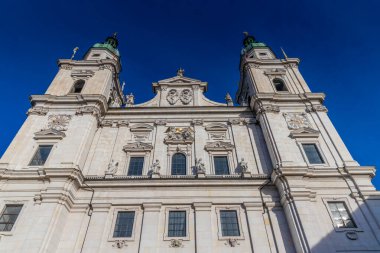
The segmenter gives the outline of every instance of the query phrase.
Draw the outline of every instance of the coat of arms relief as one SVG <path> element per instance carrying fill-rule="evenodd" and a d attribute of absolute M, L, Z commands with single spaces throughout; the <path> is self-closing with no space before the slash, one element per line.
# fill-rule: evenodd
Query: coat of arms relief
<path fill-rule="evenodd" d="M 180 92 L 179 91 L 175 89 L 172 89 L 168 91 L 166 98 L 170 105 L 173 105 L 175 104 L 180 100 L 184 106 L 188 104 L 192 101 L 193 97 L 192 91 L 189 89 L 185 89 Z"/>

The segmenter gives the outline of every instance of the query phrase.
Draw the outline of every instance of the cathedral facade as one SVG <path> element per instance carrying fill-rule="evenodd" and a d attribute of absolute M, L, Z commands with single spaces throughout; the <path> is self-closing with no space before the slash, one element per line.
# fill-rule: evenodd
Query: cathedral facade
<path fill-rule="evenodd" d="M 371 183 L 376 168 L 360 165 L 353 159 L 329 118 L 324 104 L 325 94 L 311 92 L 298 69 L 299 59 L 286 57 L 279 59 L 268 46 L 249 35 L 244 38 L 240 61 L 240 81 L 235 102 L 228 93 L 223 104 L 206 99 L 207 82 L 188 77 L 181 68 L 173 77 L 153 83 L 154 99 L 141 104 L 135 104 L 133 94 L 125 96 L 118 77 L 121 69 L 117 38 L 112 36 L 90 48 L 81 60 L 63 59 L 58 61 L 58 72 L 44 95 L 31 95 L 31 107 L 27 113 L 27 119 L 0 160 L 0 252 L 23 253 L 96 253 L 111 252 L 172 253 L 176 252 L 197 253 L 353 252 L 380 252 L 380 195 Z"/>

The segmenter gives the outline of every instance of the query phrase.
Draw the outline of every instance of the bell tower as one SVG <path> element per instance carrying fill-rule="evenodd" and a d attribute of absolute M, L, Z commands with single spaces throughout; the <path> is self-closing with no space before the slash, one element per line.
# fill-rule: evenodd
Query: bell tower
<path fill-rule="evenodd" d="M 58 59 L 58 72 L 46 91 L 44 95 L 34 95 L 30 97 L 32 107 L 27 111 L 29 116 L 0 161 L 13 169 L 21 169 L 30 167 L 33 153 L 41 156 L 40 152 L 45 152 L 45 158 L 43 162 L 35 163 L 42 167 L 75 167 L 81 169 L 84 164 L 89 147 L 99 126 L 100 120 L 111 107 L 119 108 L 125 103 L 119 77 L 121 70 L 120 55 L 118 49 L 118 40 L 115 34 L 106 38 L 105 43 L 95 43 L 80 60 Z M 14 154 L 13 150 L 17 150 L 19 154 Z"/>
<path fill-rule="evenodd" d="M 334 188 L 337 197 L 347 198 L 356 209 L 360 208 L 357 203 L 364 200 L 359 197 L 349 197 L 368 189 L 375 190 L 370 181 L 374 174 L 373 167 L 361 167 L 352 157 L 336 130 L 327 114 L 327 107 L 323 104 L 326 94 L 311 92 L 299 70 L 300 59 L 294 58 L 288 58 L 284 53 L 285 59 L 278 58 L 269 46 L 256 40 L 253 36 L 246 34 L 243 43 L 240 61 L 240 82 L 236 97 L 237 102 L 241 105 L 250 107 L 256 117 L 257 122 L 261 128 L 272 160 L 273 170 L 271 177 L 272 182 L 277 188 L 281 197 L 281 203 L 286 215 L 294 243 L 298 252 L 312 252 L 315 246 L 322 243 L 314 240 L 313 231 L 328 231 L 318 223 L 310 223 L 308 217 L 322 220 L 329 219 L 327 211 L 318 211 L 326 202 L 329 194 L 321 190 L 321 186 L 327 188 Z M 326 243 L 322 245 L 324 252 L 335 252 L 332 245 Z M 367 231 L 369 236 L 374 240 L 378 236 Z M 373 215 L 371 219 L 377 220 Z"/>

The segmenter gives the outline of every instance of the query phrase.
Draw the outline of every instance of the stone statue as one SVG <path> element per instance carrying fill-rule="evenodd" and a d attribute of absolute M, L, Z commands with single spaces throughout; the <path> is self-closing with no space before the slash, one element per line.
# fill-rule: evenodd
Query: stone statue
<path fill-rule="evenodd" d="M 233 106 L 233 102 L 232 98 L 228 92 L 225 97 L 226 102 L 228 106 Z"/>
<path fill-rule="evenodd" d="M 158 159 L 156 159 L 156 160 L 152 165 L 151 167 L 153 175 L 154 174 L 160 174 L 160 170 L 161 168 L 160 163 Z"/>
<path fill-rule="evenodd" d="M 131 92 L 130 95 L 126 95 L 126 105 L 130 107 L 130 106 L 134 105 L 134 96 Z"/>
<path fill-rule="evenodd" d="M 116 173 L 118 169 L 118 162 L 117 162 L 112 159 L 108 166 L 107 171 L 106 169 L 106 174 L 110 174 L 112 175 Z"/>
<path fill-rule="evenodd" d="M 79 47 L 75 47 L 73 50 L 73 53 L 70 59 L 71 61 L 75 56 L 75 55 L 79 49 Z"/>
<path fill-rule="evenodd" d="M 125 86 L 125 82 L 123 81 L 122 85 L 121 89 L 122 87 L 122 91 L 124 91 Z"/>
<path fill-rule="evenodd" d="M 196 170 L 197 174 L 199 173 L 203 173 L 203 175 L 206 171 L 204 161 L 203 163 L 202 158 L 198 158 L 200 159 L 196 159 Z"/>
<path fill-rule="evenodd" d="M 184 69 L 180 68 L 177 70 L 177 76 L 183 77 L 184 75 L 184 71 L 185 73 Z"/>
<path fill-rule="evenodd" d="M 240 164 L 240 165 L 242 172 L 247 172 L 248 168 L 248 163 L 243 159 L 245 158 L 242 158 Z"/>

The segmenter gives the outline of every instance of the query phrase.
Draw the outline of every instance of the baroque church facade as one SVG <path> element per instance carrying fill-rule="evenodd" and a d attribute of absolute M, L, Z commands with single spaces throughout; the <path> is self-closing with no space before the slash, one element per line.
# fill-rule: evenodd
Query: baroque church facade
<path fill-rule="evenodd" d="M 135 104 L 133 95 L 123 96 L 123 87 L 118 78 L 121 68 L 117 37 L 112 36 L 90 48 L 81 60 L 63 59 L 58 61 L 58 72 L 44 95 L 31 95 L 31 107 L 27 113 L 27 119 L 0 160 L 0 252 L 57 253 L 133 252 L 150 253 L 211 253 L 250 252 L 261 253 L 290 252 L 380 252 L 380 196 L 371 183 L 376 168 L 360 165 L 353 159 L 329 118 L 324 104 L 325 94 L 311 92 L 298 69 L 299 59 L 291 58 L 279 59 L 268 46 L 249 35 L 244 38 L 240 61 L 240 82 L 237 88 L 235 107 L 231 96 L 227 95 L 225 104 L 206 99 L 207 82 L 187 77 L 181 68 L 174 77 L 152 83 L 155 98 L 142 104 Z"/>

